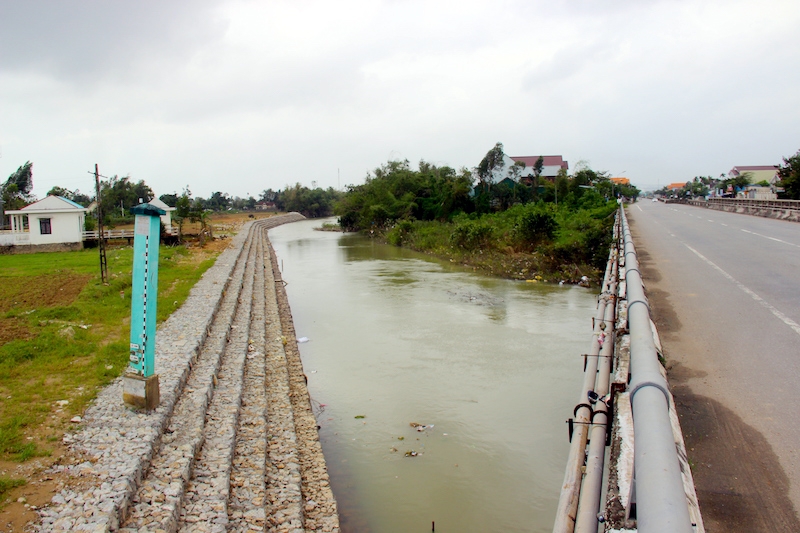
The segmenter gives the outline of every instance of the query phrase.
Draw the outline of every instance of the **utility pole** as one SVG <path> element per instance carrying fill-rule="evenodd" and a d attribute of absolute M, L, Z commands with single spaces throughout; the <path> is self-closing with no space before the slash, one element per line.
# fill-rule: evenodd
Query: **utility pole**
<path fill-rule="evenodd" d="M 100 267 L 101 279 L 104 284 L 108 282 L 108 275 L 105 238 L 103 227 L 103 219 L 101 203 L 99 173 L 98 166 L 96 163 L 94 172 L 96 184 L 96 199 L 97 207 L 96 207 L 98 222 L 98 245 L 100 257 Z"/>

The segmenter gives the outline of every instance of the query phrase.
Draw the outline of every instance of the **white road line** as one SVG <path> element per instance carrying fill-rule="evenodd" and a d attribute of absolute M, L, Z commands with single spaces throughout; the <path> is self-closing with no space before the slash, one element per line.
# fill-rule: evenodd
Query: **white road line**
<path fill-rule="evenodd" d="M 643 211 L 639 205 L 635 206 L 641 211 L 643 212 Z"/>
<path fill-rule="evenodd" d="M 743 229 L 741 229 L 741 231 L 754 235 L 778 242 L 792 246 L 800 248 L 800 245 L 799 245 L 785 241 L 772 237 L 764 235 L 758 233 Z"/>
<path fill-rule="evenodd" d="M 688 249 L 713 268 L 719 272 L 726 278 L 735 284 L 735 285 L 768 310 L 775 316 L 795 331 L 800 336 L 800 324 L 797 323 L 770 304 L 754 292 L 707 258 L 686 243 L 683 243 Z"/>
<path fill-rule="evenodd" d="M 720 224 L 726 227 L 728 227 L 728 225 L 724 223 L 722 223 Z"/>

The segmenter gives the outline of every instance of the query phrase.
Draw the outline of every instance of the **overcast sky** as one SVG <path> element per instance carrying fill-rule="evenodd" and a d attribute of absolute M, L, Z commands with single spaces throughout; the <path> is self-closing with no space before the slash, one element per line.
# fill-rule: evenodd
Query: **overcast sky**
<path fill-rule="evenodd" d="M 362 181 L 367 172 L 391 159 L 423 160 L 453 167 L 475 167 L 495 142 L 502 142 L 508 155 L 563 155 L 572 170 L 580 159 L 596 169 L 628 177 L 643 190 L 702 175 L 719 175 L 735 165 L 777 164 L 800 149 L 800 1 L 718 1 L 578 0 L 566 1 L 274 1 L 172 0 L 121 1 L 1 0 L 0 5 L 0 180 L 30 159 L 34 164 L 34 193 L 41 197 L 54 185 L 91 192 L 95 162 L 103 174 L 144 179 L 158 195 L 188 188 L 204 198 L 217 190 L 241 197 L 294 184 L 340 187 Z"/>

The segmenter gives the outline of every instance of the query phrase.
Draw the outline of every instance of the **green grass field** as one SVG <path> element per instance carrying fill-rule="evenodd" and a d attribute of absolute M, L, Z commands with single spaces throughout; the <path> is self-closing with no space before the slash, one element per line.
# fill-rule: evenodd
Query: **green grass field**
<path fill-rule="evenodd" d="M 107 285 L 100 283 L 98 250 L 94 249 L 72 252 L 0 256 L 0 460 L 24 461 L 31 457 L 48 455 L 52 446 L 70 425 L 69 419 L 81 413 L 99 389 L 121 374 L 127 364 L 131 297 L 132 247 L 110 248 L 107 255 L 110 279 Z M 213 263 L 218 253 L 179 247 L 160 247 L 158 317 L 159 324 L 184 302 L 192 286 Z M 3 492 L 13 481 L 4 480 L 0 487 Z"/>

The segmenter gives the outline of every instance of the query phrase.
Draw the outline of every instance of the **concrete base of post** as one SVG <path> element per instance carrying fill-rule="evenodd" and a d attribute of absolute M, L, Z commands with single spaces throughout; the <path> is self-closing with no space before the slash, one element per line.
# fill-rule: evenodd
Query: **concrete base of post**
<path fill-rule="evenodd" d="M 136 374 L 126 373 L 123 378 L 123 401 L 127 405 L 148 411 L 154 410 L 160 404 L 160 392 L 158 375 L 154 375 L 146 378 Z"/>

